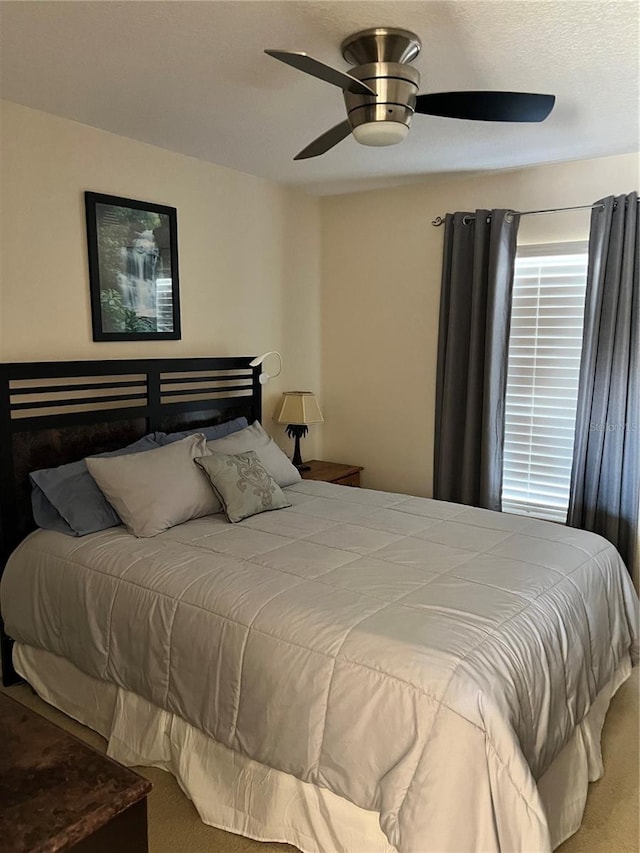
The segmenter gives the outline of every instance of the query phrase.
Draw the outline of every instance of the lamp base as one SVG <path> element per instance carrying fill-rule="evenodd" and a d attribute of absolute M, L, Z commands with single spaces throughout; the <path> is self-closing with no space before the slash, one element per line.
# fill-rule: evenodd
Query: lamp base
<path fill-rule="evenodd" d="M 304 466 L 300 450 L 300 438 L 308 433 L 308 428 L 306 425 L 294 424 L 289 424 L 285 430 L 288 436 L 295 438 L 294 448 L 294 452 L 292 460 L 293 465 L 300 470 L 310 470 L 310 466 Z"/>

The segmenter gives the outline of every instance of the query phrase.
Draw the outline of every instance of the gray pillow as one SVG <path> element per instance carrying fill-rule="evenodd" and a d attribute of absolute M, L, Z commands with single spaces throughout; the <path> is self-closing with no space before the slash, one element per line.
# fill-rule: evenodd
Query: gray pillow
<path fill-rule="evenodd" d="M 57 467 L 31 472 L 32 493 L 31 497 L 34 520 L 39 527 L 57 531 L 74 536 L 82 536 L 118 525 L 122 523 L 117 513 L 107 501 L 88 471 L 84 459 Z M 130 445 L 111 452 L 99 454 L 98 459 L 144 452 L 160 447 L 154 436 L 148 435 Z"/>
<path fill-rule="evenodd" d="M 207 454 L 204 435 L 198 434 L 145 453 L 134 454 L 124 458 L 87 458 L 86 463 L 90 474 L 129 530 L 137 537 L 150 537 L 191 519 L 219 512 L 222 507 L 199 468 L 193 464 L 193 459 Z"/>
<path fill-rule="evenodd" d="M 278 485 L 259 460 L 255 450 L 232 455 L 216 453 L 195 460 L 196 464 L 205 472 L 213 490 L 221 502 L 228 521 L 234 523 L 262 512 L 285 508 L 292 506 Z"/>
<path fill-rule="evenodd" d="M 255 451 L 260 462 L 281 488 L 301 481 L 300 473 L 274 441 L 268 435 L 259 422 L 255 421 L 252 425 L 228 436 L 214 441 L 207 442 L 207 448 L 212 452 L 228 454 L 236 454 L 251 450 Z"/>
<path fill-rule="evenodd" d="M 214 440 L 219 439 L 243 429 L 248 426 L 248 420 L 244 417 L 239 417 L 227 422 L 202 428 L 185 431 L 170 433 L 162 433 L 159 442 L 161 446 L 165 446 L 174 442 L 195 434 L 203 434 L 207 440 Z"/>

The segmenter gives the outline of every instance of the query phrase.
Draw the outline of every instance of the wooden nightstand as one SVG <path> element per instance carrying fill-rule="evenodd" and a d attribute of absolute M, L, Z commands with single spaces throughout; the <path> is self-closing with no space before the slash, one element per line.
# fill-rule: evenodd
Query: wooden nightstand
<path fill-rule="evenodd" d="M 360 466 L 356 466 L 316 460 L 303 463 L 308 466 L 311 470 L 300 472 L 303 479 L 321 481 L 342 485 L 356 487 L 360 487 L 360 472 L 364 469 Z"/>

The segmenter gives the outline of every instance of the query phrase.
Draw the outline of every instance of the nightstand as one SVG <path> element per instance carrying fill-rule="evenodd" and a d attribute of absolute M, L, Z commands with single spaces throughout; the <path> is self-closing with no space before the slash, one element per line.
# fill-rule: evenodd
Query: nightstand
<path fill-rule="evenodd" d="M 360 472 L 364 469 L 360 466 L 356 466 L 316 460 L 303 463 L 310 467 L 309 471 L 299 471 L 303 479 L 321 481 L 347 486 L 360 487 Z"/>

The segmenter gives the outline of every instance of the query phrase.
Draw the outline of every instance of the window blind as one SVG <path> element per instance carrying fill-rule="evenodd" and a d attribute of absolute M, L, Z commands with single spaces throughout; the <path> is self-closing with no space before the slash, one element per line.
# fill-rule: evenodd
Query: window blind
<path fill-rule="evenodd" d="M 502 503 L 504 511 L 565 522 L 568 506 L 582 340 L 588 254 L 588 243 L 580 242 L 519 247 L 516 255 L 505 408 L 505 432 Z"/>

